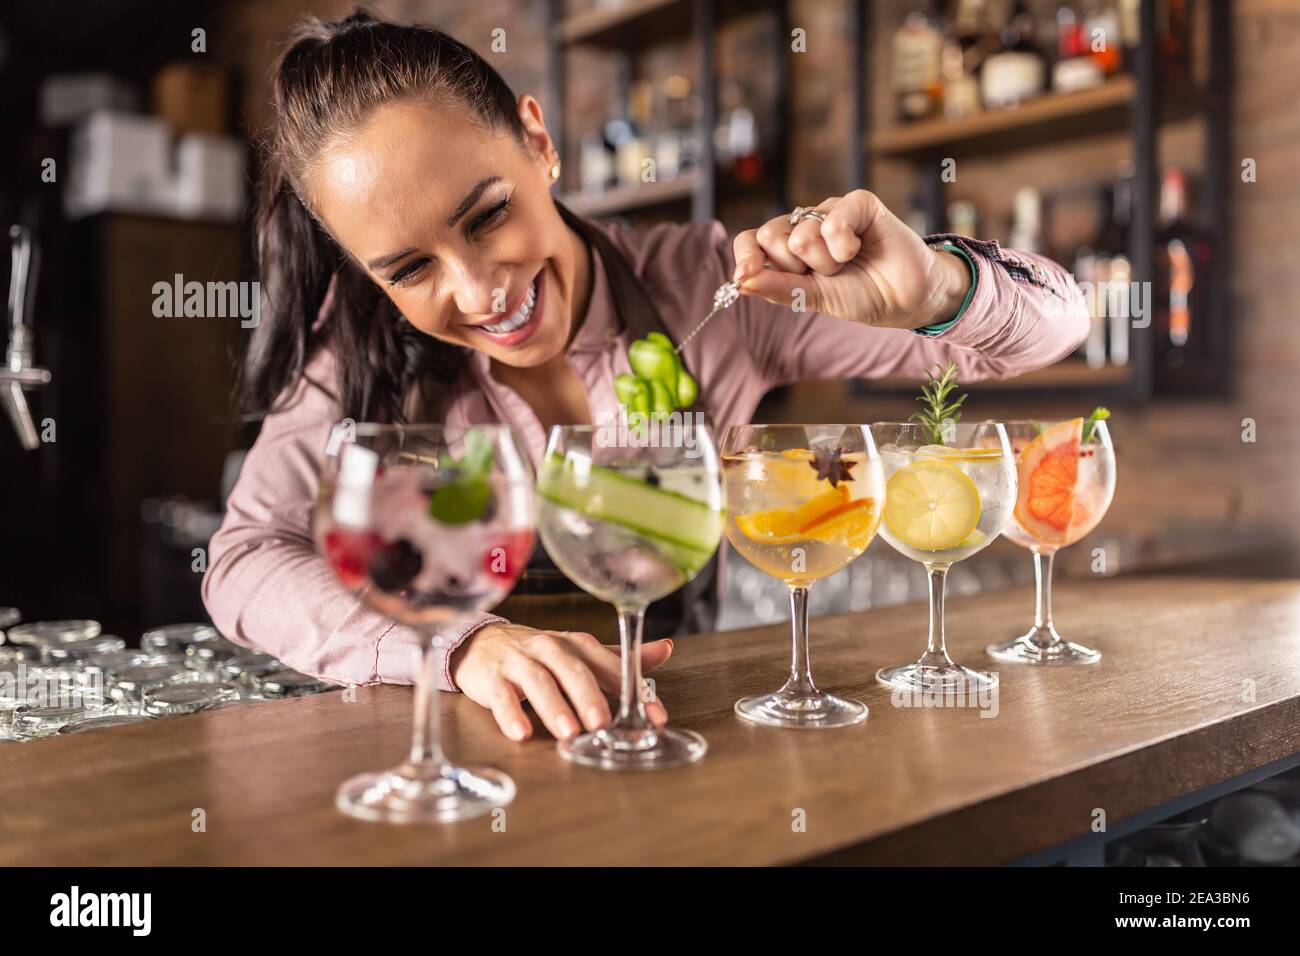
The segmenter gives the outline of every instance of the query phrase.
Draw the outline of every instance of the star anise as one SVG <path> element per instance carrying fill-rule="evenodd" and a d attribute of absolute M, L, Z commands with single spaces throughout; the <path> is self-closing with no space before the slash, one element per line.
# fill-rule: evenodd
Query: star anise
<path fill-rule="evenodd" d="M 828 480 L 834 488 L 840 482 L 852 481 L 851 470 L 857 462 L 846 461 L 842 458 L 843 450 L 839 448 L 829 450 L 819 449 L 815 452 L 814 459 L 808 464 L 816 471 L 819 480 Z"/>

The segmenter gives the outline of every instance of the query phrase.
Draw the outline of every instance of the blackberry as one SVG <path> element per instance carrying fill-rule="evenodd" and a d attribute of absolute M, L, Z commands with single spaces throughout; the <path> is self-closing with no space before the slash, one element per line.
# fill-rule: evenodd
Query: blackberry
<path fill-rule="evenodd" d="M 419 551 L 406 539 L 400 539 L 394 543 L 381 547 L 372 558 L 369 564 L 369 575 L 375 586 L 384 591 L 397 591 L 409 586 L 424 565 Z"/>

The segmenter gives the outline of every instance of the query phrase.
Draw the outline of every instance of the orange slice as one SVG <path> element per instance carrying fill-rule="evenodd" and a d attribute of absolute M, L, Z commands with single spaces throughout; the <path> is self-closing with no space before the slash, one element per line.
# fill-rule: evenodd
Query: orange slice
<path fill-rule="evenodd" d="M 1083 418 L 1074 418 L 1048 428 L 1029 443 L 1018 456 L 1019 490 L 1014 516 L 1030 535 L 1045 543 L 1063 543 L 1067 538 L 1077 506 L 1076 492 Z"/>
<path fill-rule="evenodd" d="M 782 509 L 765 510 L 736 516 L 737 526 L 747 537 L 758 542 L 771 543 L 784 543 L 797 540 L 798 523 L 793 511 Z"/>
<path fill-rule="evenodd" d="M 791 513 L 795 515 L 800 528 L 810 525 L 840 508 L 850 501 L 850 492 L 847 484 L 841 483 L 826 491 L 813 497 Z"/>
<path fill-rule="evenodd" d="M 848 502 L 829 512 L 811 524 L 800 528 L 800 533 L 806 538 L 828 544 L 845 546 L 856 550 L 865 548 L 870 542 L 876 530 L 873 499 L 863 498 Z"/>
<path fill-rule="evenodd" d="M 812 498 L 797 509 L 773 509 L 737 515 L 736 522 L 742 533 L 753 540 L 768 543 L 788 543 L 799 540 L 804 528 L 813 526 L 845 505 L 848 501 L 850 492 L 846 484 L 840 484 L 830 490 Z"/>

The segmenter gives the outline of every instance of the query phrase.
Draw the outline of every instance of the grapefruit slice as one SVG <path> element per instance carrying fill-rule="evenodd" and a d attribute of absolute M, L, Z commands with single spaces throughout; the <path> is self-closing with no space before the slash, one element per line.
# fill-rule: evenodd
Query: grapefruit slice
<path fill-rule="evenodd" d="M 1066 542 L 1074 518 L 1077 505 L 1076 491 L 1083 418 L 1074 418 L 1048 428 L 1031 441 L 1018 455 L 1018 470 L 1020 486 L 1014 517 L 1029 535 L 1044 543 L 1059 544 Z"/>

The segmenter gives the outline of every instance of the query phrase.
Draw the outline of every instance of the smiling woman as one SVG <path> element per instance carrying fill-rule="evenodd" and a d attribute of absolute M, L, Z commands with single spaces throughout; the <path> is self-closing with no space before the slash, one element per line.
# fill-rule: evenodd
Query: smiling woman
<path fill-rule="evenodd" d="M 331 427 L 337 420 L 512 424 L 536 464 L 554 424 L 587 424 L 618 409 L 614 378 L 629 373 L 628 347 L 651 331 L 683 344 L 681 362 L 700 385 L 695 407 L 718 425 L 747 422 L 768 389 L 807 378 L 920 375 L 936 364 L 956 363 L 963 381 L 1014 375 L 1061 359 L 1081 342 L 1089 325 L 1082 295 L 1064 270 L 1048 260 L 954 235 L 918 237 L 868 191 L 827 198 L 797 223 L 784 216 L 729 239 L 716 221 L 630 230 L 584 222 L 553 199 L 560 161 L 536 99 L 514 93 L 480 55 L 438 30 L 386 23 L 359 12 L 339 22 L 307 21 L 289 41 L 274 76 L 275 125 L 256 222 L 265 307 L 243 365 L 240 396 L 246 411 L 266 415 L 211 549 L 203 593 L 214 622 L 233 640 L 271 653 L 299 671 L 341 682 L 411 682 L 418 674 L 422 637 L 362 608 L 312 549 L 308 520 Z M 605 694 L 620 686 L 619 656 L 586 633 L 533 629 L 481 614 L 451 636 L 438 663 L 439 684 L 489 706 L 505 734 L 523 740 L 533 728 L 520 703 L 527 698 L 551 734 L 565 739 L 611 720 Z M 738 281 L 742 298 L 686 343 L 721 284 Z M 641 648 L 644 669 L 668 659 L 672 641 L 654 641 Z M 658 699 L 646 709 L 661 724 L 667 713 Z"/>

